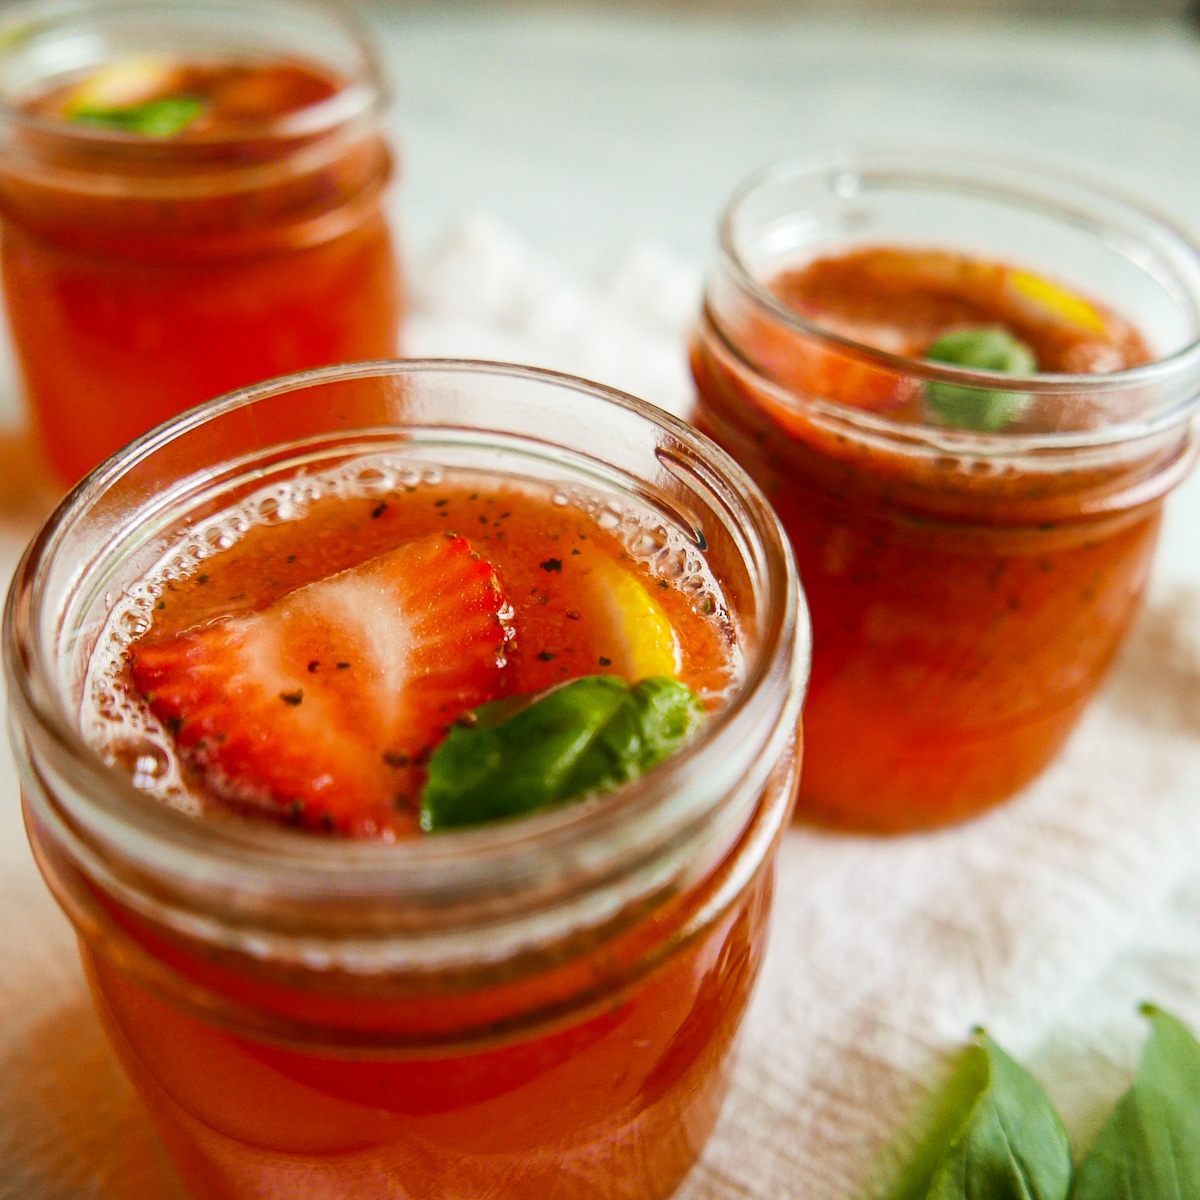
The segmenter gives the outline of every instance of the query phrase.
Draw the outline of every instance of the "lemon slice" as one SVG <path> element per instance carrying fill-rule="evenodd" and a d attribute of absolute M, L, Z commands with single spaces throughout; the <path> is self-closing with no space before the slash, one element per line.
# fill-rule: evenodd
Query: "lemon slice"
<path fill-rule="evenodd" d="M 1093 306 L 1081 298 L 1058 285 L 1026 271 L 1014 271 L 1009 274 L 1012 286 L 1022 295 L 1047 311 L 1072 323 L 1102 335 L 1108 332 L 1103 319 Z"/>
<path fill-rule="evenodd" d="M 176 61 L 164 55 L 141 55 L 120 58 L 101 67 L 88 76 L 70 95 L 64 107 L 64 114 L 68 117 L 90 110 L 124 109 L 147 101 L 170 89 L 178 69 Z"/>
<path fill-rule="evenodd" d="M 635 681 L 654 676 L 677 676 L 682 664 L 677 635 L 665 611 L 638 577 L 605 556 L 596 556 L 587 579 L 592 593 L 589 608 L 602 622 L 606 616 L 613 632 L 616 652 L 612 664 L 615 670 Z"/>

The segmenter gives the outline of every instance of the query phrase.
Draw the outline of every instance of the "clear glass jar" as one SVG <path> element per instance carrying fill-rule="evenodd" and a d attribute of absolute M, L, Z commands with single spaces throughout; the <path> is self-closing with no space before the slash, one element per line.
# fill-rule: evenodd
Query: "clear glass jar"
<path fill-rule="evenodd" d="M 1141 208 L 1071 181 L 1013 165 L 899 148 L 831 151 L 766 169 L 737 189 L 720 224 L 720 252 L 692 348 L 699 426 L 735 457 L 766 492 L 789 532 L 812 611 L 816 654 L 805 714 L 807 752 L 798 810 L 810 819 L 842 827 L 896 832 L 962 820 L 1012 795 L 1052 761 L 1102 679 L 1136 613 L 1150 566 L 1164 496 L 1185 477 L 1197 454 L 1194 425 L 1200 382 L 1200 257 L 1190 240 Z M 772 285 L 784 272 L 861 247 L 943 250 L 1034 272 L 1122 315 L 1143 334 L 1155 361 L 1109 374 L 1003 375 L 887 353 L 837 334 L 785 304 Z M 1019 398 L 1020 419 L 994 433 L 903 421 L 871 409 L 871 399 L 941 385 Z"/>
<path fill-rule="evenodd" d="M 810 652 L 806 616 L 786 538 L 769 506 L 735 463 L 685 425 L 641 402 L 573 378 L 498 364 L 416 361 L 317 371 L 247 390 L 179 417 L 117 455 L 72 493 L 34 541 L 14 581 L 5 616 L 5 660 L 29 834 L 42 872 L 79 932 L 88 976 L 105 1026 L 194 1195 L 203 1198 L 457 1196 L 662 1198 L 670 1194 L 700 1151 L 721 1103 L 734 1038 L 762 957 L 777 843 L 789 817 L 798 767 L 798 720 Z M 651 512 L 702 554 L 738 629 L 744 675 L 697 740 L 657 769 L 610 796 L 514 821 L 389 845 L 325 838 L 261 823 L 208 820 L 146 796 L 84 740 L 80 707 L 88 666 L 114 603 L 166 553 L 198 537 L 196 522 L 280 481 L 307 478 L 384 450 L 397 467 L 478 468 L 596 499 L 601 527 L 621 528 Z"/>
<path fill-rule="evenodd" d="M 367 36 L 342 8 L 314 0 L 37 0 L 8 7 L 0 20 L 0 215 L 3 279 L 8 317 L 34 420 L 52 465 L 62 482 L 74 482 L 124 443 L 193 404 L 280 374 L 328 364 L 394 356 L 402 297 L 382 202 L 393 164 L 380 132 L 386 90 Z M 38 112 L 36 101 L 114 64 L 132 69 L 161 60 L 189 66 L 242 65 L 259 72 L 258 86 L 268 88 L 270 69 L 299 67 L 319 83 L 313 101 L 267 119 L 231 119 L 207 131 L 152 138 Z M 255 78 L 242 84 L 250 107 Z"/>

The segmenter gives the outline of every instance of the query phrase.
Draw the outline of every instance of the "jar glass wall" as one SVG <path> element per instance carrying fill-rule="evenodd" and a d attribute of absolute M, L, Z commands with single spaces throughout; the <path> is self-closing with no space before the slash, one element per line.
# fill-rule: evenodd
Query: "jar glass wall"
<path fill-rule="evenodd" d="M 0 212 L 3 278 L 8 316 L 35 423 L 59 480 L 72 483 L 129 440 L 187 407 L 249 384 L 303 368 L 395 355 L 401 295 L 382 200 L 393 165 L 379 128 L 386 92 L 367 36 L 340 7 L 317 0 L 82 0 L 39 2 L 8 7 L 0 24 Z M 168 136 L 131 132 L 119 123 L 155 90 L 204 92 L 200 119 Z"/>
<path fill-rule="evenodd" d="M 102 1021 L 197 1197 L 339 1196 L 470 1195 L 667 1197 L 700 1151 L 721 1103 L 734 1038 L 762 957 L 776 844 L 790 812 L 798 763 L 798 717 L 808 665 L 808 623 L 785 536 L 770 508 L 736 464 L 683 424 L 641 403 L 575 379 L 519 368 L 466 363 L 410 362 L 321 371 L 258 387 L 183 415 L 112 459 L 70 496 L 33 544 L 13 586 L 5 618 L 6 666 L 30 837 L 44 875 L 77 928 Z M 287 481 L 321 479 L 349 464 L 383 494 L 409 471 L 485 469 L 499 476 L 553 486 L 564 503 L 592 504 L 599 527 L 634 530 L 647 512 L 702 557 L 728 608 L 743 662 L 739 681 L 696 740 L 659 767 L 613 794 L 524 819 L 388 845 L 321 837 L 257 822 L 212 821 L 144 794 L 85 739 L 81 699 L 112 608 L 163 554 L 193 553 L 211 516 Z M 677 560 L 659 544 L 649 547 L 653 569 L 672 572 Z"/>
<path fill-rule="evenodd" d="M 1138 608 L 1151 561 L 1164 496 L 1185 477 L 1196 453 L 1193 423 L 1200 381 L 1200 258 L 1191 242 L 1151 214 L 1086 186 L 1009 164 L 903 150 L 838 150 L 767 169 L 736 191 L 721 224 L 721 248 L 691 353 L 699 394 L 697 423 L 745 466 L 775 505 L 791 538 L 813 614 L 815 658 L 805 717 L 808 746 L 799 810 L 810 819 L 846 827 L 892 832 L 958 821 L 1005 799 L 1038 774 L 1055 756 L 1106 672 Z M 865 248 L 958 254 L 1019 283 L 1040 303 L 1068 305 L 1083 296 L 1131 322 L 1148 344 L 1151 362 L 1104 374 L 1002 374 L 909 357 L 863 343 L 784 302 L 777 281 L 788 272 Z M 955 427 L 935 419 L 899 419 L 893 406 L 928 404 L 946 394 L 1001 401 L 1014 418 L 999 429 Z"/>

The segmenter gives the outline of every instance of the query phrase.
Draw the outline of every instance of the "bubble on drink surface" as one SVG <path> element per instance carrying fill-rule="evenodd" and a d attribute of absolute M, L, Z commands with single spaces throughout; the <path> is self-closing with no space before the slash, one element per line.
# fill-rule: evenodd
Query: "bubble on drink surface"
<path fill-rule="evenodd" d="M 383 452 L 359 457 L 326 472 L 311 474 L 302 469 L 290 478 L 268 484 L 230 508 L 203 519 L 184 532 L 145 575 L 127 587 L 113 603 L 89 663 L 80 710 L 83 736 L 111 766 L 119 767 L 138 788 L 183 811 L 196 814 L 205 806 L 190 790 L 171 736 L 128 683 L 127 649 L 150 630 L 156 605 L 169 587 L 198 573 L 202 563 L 236 545 L 253 528 L 303 520 L 315 502 L 325 499 L 378 499 L 444 483 L 447 476 L 441 465 Z M 694 552 L 694 541 L 647 506 L 571 484 L 528 483 L 534 489 L 550 487 L 549 500 L 556 507 L 574 506 L 616 537 L 634 559 L 689 597 L 692 610 L 718 624 L 730 652 L 731 688 L 743 675 L 736 625 L 721 597 L 721 590 L 706 562 Z M 512 640 L 512 607 L 499 614 Z M 464 481 L 474 473 L 463 470 Z"/>
<path fill-rule="evenodd" d="M 266 494 L 251 498 L 247 503 L 254 525 L 269 525 L 290 522 L 296 518 L 310 499 L 320 498 L 311 495 L 311 487 L 290 487 L 286 485 L 277 485 Z"/>
<path fill-rule="evenodd" d="M 638 530 L 629 542 L 628 548 L 635 557 L 643 560 L 652 559 L 668 547 L 669 534 L 665 526 L 659 525 L 654 527 L 644 527 Z"/>
<path fill-rule="evenodd" d="M 136 787 L 182 811 L 194 814 L 200 811 L 201 805 L 188 789 L 169 735 L 145 705 L 130 690 L 122 678 L 126 649 L 130 638 L 102 638 L 90 664 L 81 714 L 83 735 L 97 750 L 108 765 L 121 769 Z"/>
<path fill-rule="evenodd" d="M 171 759 L 164 747 L 149 739 L 115 744 L 112 749 L 114 764 L 122 767 L 128 772 L 134 785 L 144 790 L 153 789 L 171 770 Z"/>
<path fill-rule="evenodd" d="M 656 572 L 661 577 L 674 581 L 680 581 L 688 572 L 688 559 L 686 553 L 682 548 L 668 546 L 660 550 L 654 557 L 654 564 Z"/>
<path fill-rule="evenodd" d="M 218 551 L 228 548 L 235 539 L 231 535 L 217 527 L 208 530 L 203 534 L 204 542 L 203 553 L 207 554 L 211 551 Z"/>
<path fill-rule="evenodd" d="M 390 494 L 396 490 L 400 483 L 414 483 L 420 477 L 413 471 L 405 472 L 403 481 L 399 473 L 388 464 L 379 464 L 373 463 L 360 468 L 354 475 L 354 482 L 364 496 L 372 498 Z"/>

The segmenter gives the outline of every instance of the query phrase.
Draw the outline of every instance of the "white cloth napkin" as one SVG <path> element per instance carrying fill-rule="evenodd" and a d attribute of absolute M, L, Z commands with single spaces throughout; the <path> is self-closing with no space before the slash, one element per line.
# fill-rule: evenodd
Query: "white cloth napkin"
<path fill-rule="evenodd" d="M 1012 804 L 963 828 L 921 837 L 874 839 L 793 830 L 783 844 L 770 953 L 745 1030 L 729 1103 L 702 1161 L 680 1191 L 680 1200 L 850 1200 L 866 1179 L 879 1149 L 937 1076 L 941 1061 L 981 1022 L 1046 1084 L 1082 1147 L 1131 1076 L 1143 1035 L 1135 1004 L 1150 997 L 1200 1028 L 1200 593 L 1156 593 L 1116 671 L 1057 765 Z M 105 1045 L 84 991 L 69 930 L 36 876 L 20 827 L 13 765 L 6 749 L 0 750 L 0 1200 L 164 1200 L 178 1196 L 146 1121 Z M 415 277 L 416 310 L 406 338 L 410 354 L 512 359 L 584 374 L 684 413 L 691 399 L 681 341 L 699 296 L 699 275 L 651 246 L 635 250 L 602 280 L 588 285 L 562 277 L 488 217 L 460 223 Z M 28 528 L 0 520 L 0 578 L 8 578 Z"/>

